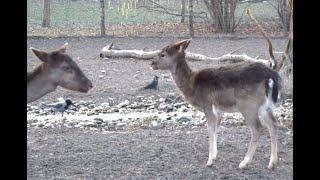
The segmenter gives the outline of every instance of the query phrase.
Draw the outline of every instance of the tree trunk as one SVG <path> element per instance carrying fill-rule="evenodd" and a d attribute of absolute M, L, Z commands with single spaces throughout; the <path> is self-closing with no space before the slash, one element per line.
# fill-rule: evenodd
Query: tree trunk
<path fill-rule="evenodd" d="M 285 37 L 289 36 L 288 35 L 288 33 L 290 26 L 290 11 L 288 3 L 288 0 L 278 0 L 278 8 L 279 14 L 283 27 L 283 32 Z"/>
<path fill-rule="evenodd" d="M 280 62 L 281 64 L 280 68 L 283 66 L 287 74 L 288 74 L 292 73 L 293 65 L 293 0 L 288 0 L 289 4 L 290 16 L 289 25 L 288 40 L 285 46 L 285 51 L 282 57 L 282 61 Z"/>
<path fill-rule="evenodd" d="M 190 37 L 194 37 L 194 32 L 193 23 L 194 25 L 193 20 L 194 15 L 193 12 L 193 0 L 189 0 L 189 29 Z"/>
<path fill-rule="evenodd" d="M 185 19 L 185 0 L 181 0 L 181 4 L 182 2 L 181 7 L 181 23 L 184 23 Z"/>
<path fill-rule="evenodd" d="M 223 20 L 223 17 L 222 0 L 211 0 L 213 8 L 212 11 L 213 11 L 214 19 L 214 23 L 216 23 L 216 28 L 217 32 L 225 32 Z"/>
<path fill-rule="evenodd" d="M 50 27 L 50 6 L 51 2 L 50 1 L 52 0 L 44 0 L 43 13 L 42 27 Z"/>
<path fill-rule="evenodd" d="M 290 11 L 290 20 L 289 35 L 290 44 L 288 46 L 288 50 L 286 51 L 288 51 L 291 62 L 293 63 L 293 0 L 287 0 L 289 1 Z"/>
<path fill-rule="evenodd" d="M 101 20 L 100 24 L 101 30 L 101 36 L 105 36 L 106 35 L 105 30 L 106 29 L 105 26 L 105 2 L 104 0 L 100 0 L 101 14 Z"/>
<path fill-rule="evenodd" d="M 224 4 L 222 5 L 224 5 L 223 16 L 224 18 L 223 19 L 225 28 L 224 31 L 227 32 L 228 32 L 228 31 L 230 28 L 230 23 L 229 25 L 230 19 L 229 12 L 230 4 L 230 0 L 224 0 Z"/>
<path fill-rule="evenodd" d="M 238 0 L 204 0 L 204 5 L 205 3 L 208 13 L 209 11 L 210 16 L 212 19 L 215 26 L 215 28 L 218 33 L 225 32 L 230 33 L 228 32 L 233 32 L 235 28 L 235 8 L 236 10 Z"/>

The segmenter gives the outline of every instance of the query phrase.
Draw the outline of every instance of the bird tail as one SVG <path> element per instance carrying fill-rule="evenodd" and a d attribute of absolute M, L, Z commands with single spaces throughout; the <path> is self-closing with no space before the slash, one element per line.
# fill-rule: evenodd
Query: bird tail
<path fill-rule="evenodd" d="M 46 104 L 45 107 L 53 107 L 57 104 Z"/>

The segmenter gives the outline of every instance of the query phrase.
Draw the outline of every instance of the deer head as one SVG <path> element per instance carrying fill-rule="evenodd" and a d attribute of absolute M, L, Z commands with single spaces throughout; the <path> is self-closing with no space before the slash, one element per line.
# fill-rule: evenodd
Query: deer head
<path fill-rule="evenodd" d="M 32 76 L 34 80 L 36 77 L 43 76 L 44 81 L 49 81 L 56 86 L 60 86 L 72 90 L 86 93 L 93 87 L 92 82 L 87 78 L 79 67 L 75 62 L 70 56 L 66 54 L 66 50 L 68 43 L 65 43 L 64 45 L 57 49 L 51 52 L 46 52 L 42 50 L 36 49 L 31 47 L 32 52 L 40 59 L 43 63 L 38 67 L 38 74 L 34 71 Z M 29 83 L 29 76 L 28 78 L 28 83 Z M 30 78 L 30 81 L 32 81 L 32 78 Z"/>
<path fill-rule="evenodd" d="M 166 46 L 161 49 L 155 58 L 151 61 L 150 65 L 153 70 L 170 70 L 171 68 L 176 66 L 178 60 L 182 58 L 178 58 L 182 55 L 185 55 L 185 49 L 187 48 L 191 41 L 191 39 L 186 39 Z"/>
<path fill-rule="evenodd" d="M 93 87 L 91 81 L 85 76 L 80 68 L 70 56 L 66 54 L 66 50 L 68 43 L 66 43 L 59 48 L 55 50 L 50 52 L 46 52 L 42 50 L 36 49 L 31 47 L 32 52 L 39 58 L 42 62 L 38 67 L 31 72 L 27 72 L 28 102 L 32 102 L 53 91 L 59 86 L 68 89 L 76 91 L 85 93 L 89 91 Z"/>

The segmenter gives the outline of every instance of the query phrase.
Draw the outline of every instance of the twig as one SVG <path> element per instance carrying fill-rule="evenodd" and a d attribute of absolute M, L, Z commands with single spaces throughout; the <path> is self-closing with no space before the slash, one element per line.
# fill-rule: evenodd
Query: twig
<path fill-rule="evenodd" d="M 232 51 L 229 53 L 227 54 L 232 54 L 241 49 L 243 49 L 243 47 L 241 47 L 237 49 L 233 51 Z"/>
<path fill-rule="evenodd" d="M 240 18 L 239 19 L 239 20 L 235 25 L 233 29 L 233 31 L 234 31 L 241 21 L 241 20 L 244 15 L 244 13 L 246 10 L 251 4 L 250 4 L 246 6 L 243 11 Z"/>

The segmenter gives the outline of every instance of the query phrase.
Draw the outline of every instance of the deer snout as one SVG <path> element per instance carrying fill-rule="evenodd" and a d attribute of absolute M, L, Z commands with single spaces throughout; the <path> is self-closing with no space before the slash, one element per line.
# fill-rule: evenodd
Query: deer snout
<path fill-rule="evenodd" d="M 93 88 L 93 85 L 91 81 L 89 81 L 88 85 L 89 89 Z"/>
<path fill-rule="evenodd" d="M 155 70 L 159 69 L 157 67 L 157 63 L 153 61 L 151 61 L 149 65 L 150 65 L 151 69 Z"/>
<path fill-rule="evenodd" d="M 91 81 L 87 78 L 82 78 L 83 86 L 82 86 L 80 91 L 84 92 L 88 92 L 92 87 L 93 89 L 93 85 Z"/>

